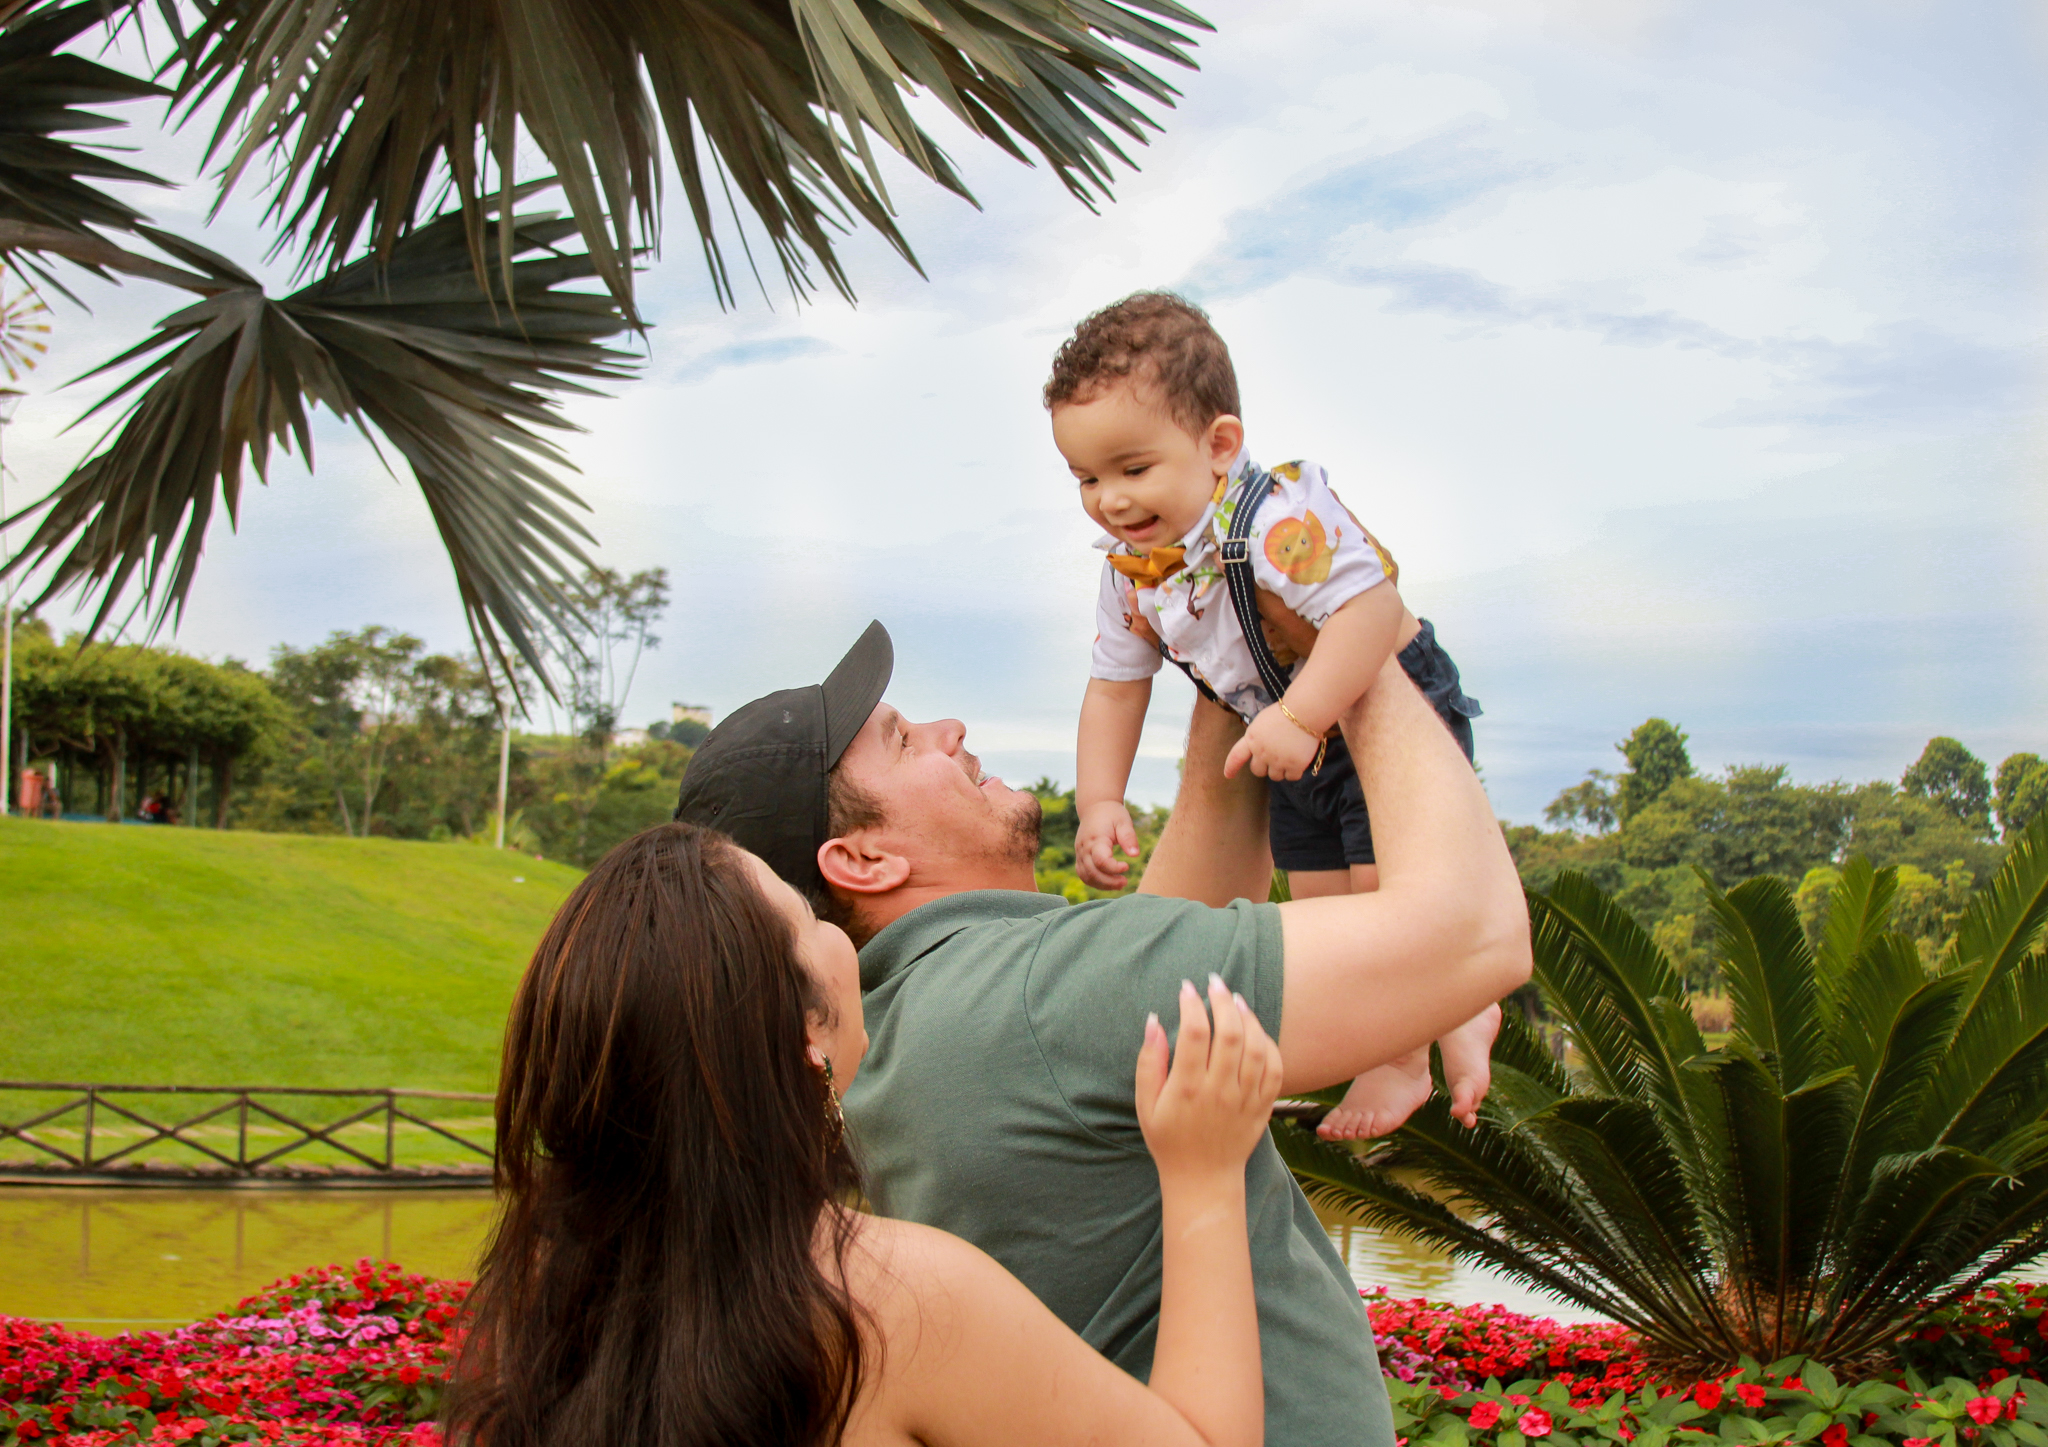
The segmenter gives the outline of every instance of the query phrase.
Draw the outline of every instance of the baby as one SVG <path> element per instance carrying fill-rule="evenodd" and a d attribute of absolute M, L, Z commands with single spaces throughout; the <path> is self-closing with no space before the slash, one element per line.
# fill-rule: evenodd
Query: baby
<path fill-rule="evenodd" d="M 1262 471 L 1245 448 L 1235 376 L 1226 346 L 1201 310 L 1169 293 L 1138 293 L 1089 317 L 1059 349 L 1044 393 L 1056 444 L 1078 480 L 1082 506 L 1106 534 L 1092 667 L 1078 734 L 1076 870 L 1095 888 L 1120 889 L 1139 844 L 1123 798 L 1161 658 L 1181 667 L 1205 695 L 1239 713 L 1248 728 L 1225 761 L 1226 776 L 1246 767 L 1269 780 L 1271 852 L 1295 899 L 1373 890 L 1378 882 L 1365 799 L 1336 721 L 1364 692 L 1393 653 L 1471 758 L 1476 703 L 1460 691 L 1458 669 L 1398 596 L 1395 562 L 1330 489 L 1319 466 L 1301 461 Z M 1426 1047 L 1357 1078 L 1319 1130 L 1329 1140 L 1390 1133 L 1427 1099 L 1431 1088 Z M 1496 1006 L 1438 1042 L 1456 1117 L 1473 1125 L 1500 1012 Z"/>

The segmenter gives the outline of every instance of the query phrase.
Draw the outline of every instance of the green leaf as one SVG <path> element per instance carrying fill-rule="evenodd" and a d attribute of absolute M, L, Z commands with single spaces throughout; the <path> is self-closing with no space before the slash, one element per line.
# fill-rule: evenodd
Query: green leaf
<path fill-rule="evenodd" d="M 143 213 L 81 179 L 164 185 L 159 178 L 112 159 L 108 147 L 82 145 L 56 138 L 64 132 L 110 128 L 121 123 L 84 106 L 118 103 L 167 94 L 161 87 L 61 50 L 90 28 L 108 21 L 110 12 L 100 4 L 86 3 L 24 11 L 0 28 L 0 260 L 32 277 L 56 284 L 32 246 L 8 251 L 4 223 L 21 223 L 77 238 L 100 240 L 94 228 L 128 230 L 141 223 Z M 104 266 L 66 252 L 87 269 L 105 277 Z"/>
<path fill-rule="evenodd" d="M 829 0 L 767 6 L 719 0 L 683 6 L 619 0 L 448 0 L 423 10 L 403 0 L 246 0 L 208 7 L 180 53 L 176 91 L 187 116 L 220 102 L 212 149 L 226 154 L 222 196 L 251 172 L 266 176 L 274 216 L 312 271 L 339 267 L 359 235 L 387 259 L 416 225 L 433 189 L 448 182 L 476 270 L 491 263 L 484 244 L 491 195 L 517 182 L 515 154 L 529 144 L 561 185 L 596 274 L 630 316 L 635 250 L 658 244 L 662 140 L 676 167 L 717 293 L 734 295 L 725 247 L 757 227 L 794 291 L 809 291 L 812 267 L 850 294 L 833 238 L 858 219 L 910 258 L 881 185 L 873 140 L 893 149 L 934 182 L 972 200 L 944 153 L 914 119 L 904 95 L 929 91 L 965 126 L 1021 160 L 1034 153 L 1085 203 L 1107 195 L 1120 137 L 1141 143 L 1156 127 L 1143 105 L 1170 105 L 1176 93 L 1132 53 L 1187 66 L 1199 17 L 1173 3 L 1033 0 L 895 0 L 890 6 Z"/>
<path fill-rule="evenodd" d="M 231 265 L 187 243 L 181 257 L 222 277 L 227 289 L 160 322 L 158 335 L 102 368 L 141 363 L 95 410 L 133 394 L 112 438 L 30 511 L 44 514 L 11 570 L 50 569 L 36 604 L 74 588 L 99 604 L 92 628 L 100 628 L 132 583 L 154 604 L 156 623 L 183 607 L 216 504 L 236 515 L 245 458 L 265 477 L 272 443 L 311 454 L 308 403 L 324 405 L 409 462 L 453 563 L 458 590 L 480 650 L 508 671 L 507 646 L 546 679 L 542 639 L 565 628 L 573 612 L 563 588 L 587 563 L 575 496 L 553 475 L 567 460 L 532 428 L 565 426 L 549 393 L 588 391 L 581 381 L 621 379 L 628 357 L 598 344 L 627 325 L 608 299 L 559 288 L 591 274 L 591 261 L 553 250 L 575 228 L 543 212 L 510 223 L 515 254 L 544 253 L 496 271 L 510 286 L 485 292 L 469 268 L 460 218 L 452 215 L 411 234 L 385 267 L 361 261 L 277 302 L 242 281 Z"/>

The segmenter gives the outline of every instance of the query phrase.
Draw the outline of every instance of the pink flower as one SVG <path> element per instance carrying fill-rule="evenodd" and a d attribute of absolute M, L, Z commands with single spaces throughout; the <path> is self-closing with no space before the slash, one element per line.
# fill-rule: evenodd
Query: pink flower
<path fill-rule="evenodd" d="M 1966 1409 L 1971 1419 L 1980 1425 L 1988 1425 L 1998 1420 L 2003 1413 L 2005 1404 L 1996 1397 L 1984 1396 L 1969 1400 Z"/>
<path fill-rule="evenodd" d="M 1533 1438 L 1546 1436 L 1551 1432 L 1553 1425 L 1551 1416 L 1541 1408 L 1532 1407 L 1518 1419 L 1517 1429 L 1526 1436 Z"/>
<path fill-rule="evenodd" d="M 1474 1405 L 1468 1417 L 1469 1424 L 1476 1430 L 1484 1430 L 1494 1427 L 1501 1417 L 1502 1409 L 1500 1402 L 1493 1400 L 1483 1400 Z"/>

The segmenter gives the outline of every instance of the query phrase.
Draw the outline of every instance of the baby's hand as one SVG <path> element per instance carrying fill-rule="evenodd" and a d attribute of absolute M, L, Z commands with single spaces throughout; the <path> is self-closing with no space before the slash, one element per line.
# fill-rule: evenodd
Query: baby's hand
<path fill-rule="evenodd" d="M 1244 736 L 1232 749 L 1225 760 L 1224 775 L 1232 778 L 1248 761 L 1254 775 L 1277 780 L 1299 779 L 1315 761 L 1323 742 L 1291 720 L 1276 703 L 1263 709 L 1248 727 Z"/>
<path fill-rule="evenodd" d="M 1114 851 L 1120 847 L 1129 858 L 1136 859 L 1140 852 L 1135 826 L 1126 808 L 1118 801 L 1101 801 L 1083 808 L 1079 819 L 1075 845 L 1076 871 L 1087 884 L 1097 889 L 1118 890 L 1123 889 L 1130 867 L 1128 863 L 1115 857 Z"/>

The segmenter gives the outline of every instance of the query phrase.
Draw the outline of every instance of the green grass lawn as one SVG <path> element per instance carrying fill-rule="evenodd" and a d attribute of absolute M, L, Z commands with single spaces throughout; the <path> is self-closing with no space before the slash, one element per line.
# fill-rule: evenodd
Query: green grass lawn
<path fill-rule="evenodd" d="M 513 987 L 547 921 L 580 876 L 569 867 L 470 845 L 0 820 L 0 1078 L 94 1083 L 379 1086 L 484 1092 L 494 1088 L 498 1048 Z"/>

